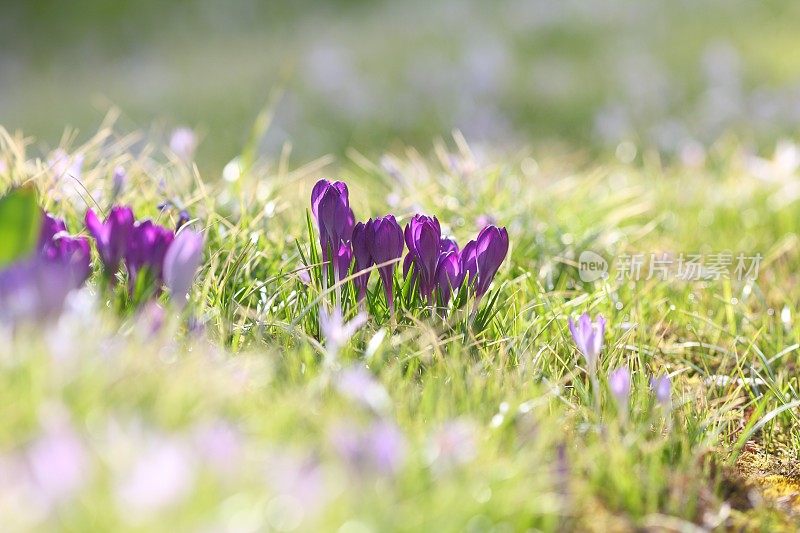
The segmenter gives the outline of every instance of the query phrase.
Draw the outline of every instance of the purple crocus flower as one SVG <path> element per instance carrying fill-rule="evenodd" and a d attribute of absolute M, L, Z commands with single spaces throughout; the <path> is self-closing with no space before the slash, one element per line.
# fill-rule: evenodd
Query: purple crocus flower
<path fill-rule="evenodd" d="M 409 250 L 410 262 L 414 264 L 415 275 L 419 283 L 420 294 L 430 302 L 436 282 L 436 271 L 438 264 L 441 236 L 441 228 L 437 218 L 424 215 L 416 214 L 405 228 L 405 241 Z"/>
<path fill-rule="evenodd" d="M 162 280 L 162 272 L 166 253 L 174 238 L 174 233 L 170 230 L 156 224 L 149 220 L 137 222 L 132 231 L 125 255 L 125 261 L 129 276 L 130 288 L 135 287 L 137 275 L 145 266 L 159 285 Z"/>
<path fill-rule="evenodd" d="M 586 359 L 589 374 L 595 376 L 597 361 L 603 345 L 603 339 L 606 321 L 602 315 L 598 315 L 597 319 L 593 323 L 589 313 L 583 313 L 576 323 L 569 317 L 569 328 L 576 345 Z"/>
<path fill-rule="evenodd" d="M 372 266 L 373 262 L 367 242 L 367 234 L 371 229 L 372 221 L 370 220 L 366 224 L 361 222 L 355 224 L 352 234 L 352 250 L 355 263 L 355 271 L 360 272 L 365 270 Z M 363 301 L 366 296 L 367 285 L 371 272 L 366 272 L 354 278 L 354 283 L 358 291 L 358 297 L 359 301 Z"/>
<path fill-rule="evenodd" d="M 620 408 L 623 412 L 627 412 L 627 405 L 631 390 L 631 378 L 630 371 L 625 367 L 620 367 L 610 373 L 608 379 L 609 387 Z"/>
<path fill-rule="evenodd" d="M 334 258 L 334 267 L 337 281 L 341 281 L 348 276 L 353 255 L 352 249 L 349 240 L 340 242 Z"/>
<path fill-rule="evenodd" d="M 667 407 L 671 401 L 671 381 L 669 375 L 664 375 L 653 377 L 650 380 L 651 387 L 655 395 L 656 399 L 662 406 Z"/>
<path fill-rule="evenodd" d="M 394 306 L 392 286 L 396 261 L 403 255 L 404 241 L 403 232 L 393 215 L 389 214 L 383 217 L 368 221 L 366 235 L 367 247 L 373 262 L 377 265 L 381 265 L 378 270 L 385 292 L 390 313 L 394 313 Z"/>
<path fill-rule="evenodd" d="M 479 300 L 487 291 L 496 273 L 507 255 L 509 244 L 507 229 L 489 225 L 481 230 L 476 240 L 467 244 L 462 252 L 462 271 L 464 275 L 469 277 L 470 284 L 475 284 L 475 295 Z"/>
<path fill-rule="evenodd" d="M 436 274 L 436 285 L 439 291 L 443 304 L 447 305 L 453 292 L 459 289 L 463 280 L 460 257 L 457 251 L 448 251 L 440 256 L 438 263 Z"/>
<path fill-rule="evenodd" d="M 320 243 L 323 261 L 328 262 L 330 253 L 334 253 L 338 250 L 340 241 L 351 241 L 353 228 L 355 223 L 354 216 L 349 204 L 349 192 L 346 184 L 339 182 L 332 183 L 322 178 L 313 188 L 311 197 L 312 211 L 320 233 Z"/>
<path fill-rule="evenodd" d="M 178 233 L 170 245 L 164 257 L 163 267 L 164 281 L 174 302 L 181 307 L 185 304 L 197 270 L 200 264 L 202 257 L 204 242 L 204 237 L 200 234 L 187 228 Z"/>
<path fill-rule="evenodd" d="M 113 280 L 113 275 L 117 272 L 121 260 L 125 256 L 130 237 L 133 231 L 135 219 L 131 208 L 126 206 L 115 206 L 111 210 L 105 220 L 101 223 L 92 209 L 87 210 L 85 221 L 86 227 L 95 240 L 98 252 L 108 277 Z"/>
<path fill-rule="evenodd" d="M 73 268 L 74 278 L 78 284 L 82 284 L 88 277 L 90 273 L 90 247 L 87 237 L 77 237 L 69 235 L 64 221 L 45 213 L 43 218 L 39 241 L 37 247 L 39 256 L 46 261 L 70 264 Z"/>

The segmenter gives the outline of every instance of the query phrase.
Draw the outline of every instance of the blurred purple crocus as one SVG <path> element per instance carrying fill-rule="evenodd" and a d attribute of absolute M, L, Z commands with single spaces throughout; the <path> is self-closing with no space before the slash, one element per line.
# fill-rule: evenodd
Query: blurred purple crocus
<path fill-rule="evenodd" d="M 576 322 L 569 318 L 569 328 L 576 345 L 584 356 L 587 362 L 588 371 L 590 376 L 594 376 L 596 372 L 597 361 L 603 345 L 603 340 L 606 322 L 603 316 L 599 314 L 594 323 L 588 313 L 583 313 Z"/>
<path fill-rule="evenodd" d="M 143 268 L 147 268 L 150 274 L 160 287 L 164 262 L 167 251 L 174 239 L 174 234 L 171 230 L 156 224 L 149 220 L 145 220 L 136 223 L 131 233 L 125 256 L 125 261 L 128 271 L 131 290 L 135 287 L 138 275 Z"/>
<path fill-rule="evenodd" d="M 361 475 L 374 474 L 390 476 L 396 474 L 404 463 L 406 452 L 406 446 L 405 439 L 398 427 L 389 421 L 378 420 L 365 428 L 352 427 L 350 424 L 336 428 L 331 438 L 334 447 L 343 459 L 348 467 L 355 473 Z"/>
<path fill-rule="evenodd" d="M 338 251 L 341 241 L 351 241 L 353 229 L 355 223 L 354 216 L 349 204 L 349 192 L 346 184 L 342 182 L 333 183 L 321 178 L 313 188 L 311 200 L 312 211 L 320 233 L 320 243 L 323 261 L 327 263 L 329 259 L 329 254 Z"/>
<path fill-rule="evenodd" d="M 188 127 L 183 126 L 175 129 L 171 134 L 169 144 L 171 151 L 180 158 L 186 161 L 191 160 L 194 155 L 195 150 L 197 146 L 197 138 L 193 130 Z"/>
<path fill-rule="evenodd" d="M 38 249 L 40 252 L 51 243 L 56 235 L 60 233 L 66 233 L 67 229 L 64 220 L 54 217 L 48 213 L 44 213 L 42 219 L 38 244 Z"/>
<path fill-rule="evenodd" d="M 507 254 L 509 246 L 509 240 L 506 228 L 499 228 L 493 225 L 488 225 L 481 230 L 476 240 L 468 242 L 461 254 L 461 265 L 462 275 L 469 278 L 469 283 L 475 285 L 475 293 L 478 300 L 486 293 L 493 279 Z"/>
<path fill-rule="evenodd" d="M 656 399 L 663 407 L 668 407 L 671 401 L 671 378 L 667 374 L 650 378 L 650 383 Z"/>
<path fill-rule="evenodd" d="M 29 463 L 32 476 L 38 488 L 49 503 L 59 503 L 67 500 L 83 487 L 89 476 L 90 465 L 87 454 L 81 441 L 77 434 L 66 423 L 60 423 L 54 427 L 46 429 L 43 435 L 33 442 L 26 455 Z"/>
<path fill-rule="evenodd" d="M 94 239 L 107 276 L 112 280 L 119 267 L 121 261 L 125 255 L 130 237 L 133 232 L 135 219 L 132 209 L 126 206 L 114 206 L 102 223 L 91 208 L 87 210 L 85 218 L 86 227 Z"/>
<path fill-rule="evenodd" d="M 631 390 L 631 377 L 630 372 L 627 367 L 620 367 L 610 373 L 608 379 L 609 388 L 617 403 L 619 415 L 624 421 L 628 414 L 628 403 Z"/>
<path fill-rule="evenodd" d="M 390 313 L 394 314 L 393 287 L 393 276 L 397 260 L 403 256 L 404 240 L 403 232 L 393 215 L 389 215 L 368 221 L 366 233 L 367 248 L 373 261 L 376 265 L 381 265 L 378 270 L 385 292 Z"/>
<path fill-rule="evenodd" d="M 185 304 L 196 273 L 202 258 L 204 239 L 203 235 L 187 228 L 177 234 L 167 250 L 163 262 L 163 272 L 165 284 L 169 290 L 171 299 L 181 308 Z"/>
<path fill-rule="evenodd" d="M 404 234 L 406 244 L 409 250 L 407 261 L 414 266 L 414 273 L 419 284 L 419 289 L 421 296 L 430 302 L 436 283 L 436 271 L 438 264 L 441 235 L 441 228 L 437 218 L 424 215 L 416 214 L 406 226 Z"/>
<path fill-rule="evenodd" d="M 372 266 L 373 262 L 367 242 L 367 234 L 371 225 L 371 220 L 366 223 L 359 222 L 353 227 L 352 238 L 352 249 L 355 262 L 355 272 L 361 272 Z M 354 283 L 357 289 L 359 302 L 363 301 L 366 296 L 367 286 L 371 272 L 366 272 L 354 278 Z"/>
<path fill-rule="evenodd" d="M 64 221 L 45 213 L 43 217 L 39 240 L 37 247 L 39 255 L 44 261 L 65 263 L 72 266 L 74 282 L 81 285 L 88 277 L 90 273 L 90 247 L 87 237 L 78 237 L 69 235 Z"/>
<path fill-rule="evenodd" d="M 60 313 L 68 294 L 82 285 L 90 273 L 90 253 L 88 241 L 85 237 L 76 237 L 68 235 L 64 221 L 43 213 L 43 220 L 37 249 L 33 255 L 15 262 L 0 271 L 0 322 L 15 323 L 30 320 L 44 320 L 57 317 Z"/>

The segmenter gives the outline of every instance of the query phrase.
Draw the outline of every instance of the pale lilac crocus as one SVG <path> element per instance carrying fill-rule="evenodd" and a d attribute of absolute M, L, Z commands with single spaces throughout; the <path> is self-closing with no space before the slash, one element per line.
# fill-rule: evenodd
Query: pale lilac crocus
<path fill-rule="evenodd" d="M 137 520 L 137 514 L 156 512 L 178 503 L 186 497 L 193 489 L 195 477 L 195 460 L 190 449 L 177 440 L 170 438 L 163 438 L 150 443 L 143 449 L 133 467 L 119 482 L 116 493 L 118 502 L 126 514 L 130 514 L 132 520 Z"/>
<path fill-rule="evenodd" d="M 117 166 L 114 170 L 112 177 L 112 195 L 111 193 L 112 200 L 117 198 L 122 192 L 127 182 L 127 174 L 123 166 Z"/>
<path fill-rule="evenodd" d="M 54 424 L 50 427 L 46 428 L 43 434 L 33 442 L 26 454 L 32 477 L 37 487 L 48 503 L 60 503 L 69 499 L 84 486 L 88 480 L 90 472 L 90 464 L 88 455 L 81 440 L 68 424 L 62 421 Z"/>
<path fill-rule="evenodd" d="M 586 360 L 587 364 L 587 369 L 591 377 L 596 373 L 597 362 L 603 346 L 603 340 L 606 322 L 602 315 L 598 315 L 594 323 L 588 313 L 583 313 L 576 322 L 570 317 L 568 321 L 571 334 L 576 345 Z"/>
<path fill-rule="evenodd" d="M 242 460 L 242 452 L 244 448 L 244 441 L 240 431 L 228 421 L 219 419 L 202 424 L 193 429 L 195 448 L 204 464 L 208 465 L 214 472 L 222 476 L 227 477 L 235 472 Z"/>
<path fill-rule="evenodd" d="M 627 418 L 628 410 L 628 403 L 631 390 L 631 377 L 630 372 L 627 367 L 621 367 L 612 371 L 609 375 L 608 380 L 609 388 L 617 403 L 620 415 L 623 420 Z"/>
<path fill-rule="evenodd" d="M 197 138 L 193 130 L 188 127 L 183 126 L 175 129 L 171 134 L 169 144 L 171 151 L 181 159 L 185 161 L 189 161 L 193 158 L 195 150 L 197 146 Z"/>
<path fill-rule="evenodd" d="M 325 345 L 325 350 L 326 354 L 325 361 L 327 365 L 334 365 L 338 359 L 338 355 L 341 348 L 348 343 L 358 330 L 366 324 L 367 318 L 366 314 L 362 312 L 349 321 L 345 323 L 341 309 L 337 304 L 331 313 L 324 306 L 320 306 L 319 319 L 320 328 Z"/>
<path fill-rule="evenodd" d="M 202 259 L 204 240 L 203 235 L 185 227 L 184 229 L 178 233 L 166 252 L 163 263 L 164 282 L 170 293 L 171 298 L 180 308 L 186 303 L 189 291 L 194 281 L 196 273 Z"/>
<path fill-rule="evenodd" d="M 661 406 L 666 408 L 670 406 L 671 400 L 671 380 L 668 374 L 663 375 L 650 378 L 650 384 L 656 399 Z"/>
<path fill-rule="evenodd" d="M 378 270 L 384 289 L 390 314 L 394 315 L 393 283 L 394 273 L 396 261 L 402 257 L 404 245 L 403 231 L 392 214 L 369 221 L 367 225 L 366 234 L 367 247 L 374 263 L 379 266 Z"/>
<path fill-rule="evenodd" d="M 335 384 L 337 391 L 342 395 L 352 400 L 377 413 L 385 413 L 390 406 L 390 398 L 386 390 L 383 386 L 368 369 L 362 366 L 356 366 L 341 371 L 338 375 Z"/>
<path fill-rule="evenodd" d="M 351 472 L 360 476 L 371 475 L 383 475 L 390 476 L 396 474 L 404 464 L 406 453 L 406 445 L 405 438 L 399 429 L 394 423 L 380 419 L 373 422 L 368 427 L 358 427 L 351 423 L 341 425 L 335 428 L 331 437 L 332 444 Z"/>

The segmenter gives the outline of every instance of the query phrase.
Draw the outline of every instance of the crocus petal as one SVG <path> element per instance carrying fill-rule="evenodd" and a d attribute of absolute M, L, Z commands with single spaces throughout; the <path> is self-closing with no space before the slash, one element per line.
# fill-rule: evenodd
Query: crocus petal
<path fill-rule="evenodd" d="M 185 229 L 178 234 L 170 245 L 164 257 L 163 271 L 165 284 L 169 290 L 171 298 L 180 306 L 185 304 L 197 270 L 201 262 L 204 243 L 204 237 L 200 234 L 189 229 Z"/>

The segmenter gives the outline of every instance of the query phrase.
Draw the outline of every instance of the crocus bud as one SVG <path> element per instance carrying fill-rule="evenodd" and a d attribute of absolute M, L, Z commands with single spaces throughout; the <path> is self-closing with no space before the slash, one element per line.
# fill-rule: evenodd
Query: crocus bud
<path fill-rule="evenodd" d="M 177 234 L 174 240 L 169 246 L 164 257 L 163 270 L 165 284 L 169 290 L 171 299 L 180 307 L 185 304 L 197 270 L 200 264 L 202 257 L 204 242 L 204 237 L 199 233 L 187 228 Z"/>
<path fill-rule="evenodd" d="M 440 241 L 440 245 L 439 250 L 440 254 L 444 254 L 451 251 L 458 252 L 459 250 L 458 244 L 456 240 L 452 237 L 443 237 Z"/>
<path fill-rule="evenodd" d="M 436 270 L 438 263 L 441 234 L 440 224 L 437 218 L 418 214 L 414 216 L 405 229 L 405 241 L 412 259 L 419 285 L 420 294 L 430 302 L 436 281 Z"/>
<path fill-rule="evenodd" d="M 368 248 L 366 235 L 371 225 L 371 220 L 366 224 L 359 222 L 354 226 L 352 236 L 352 246 L 353 256 L 355 260 L 355 271 L 360 272 L 366 270 L 373 264 L 372 257 Z M 355 278 L 354 282 L 358 290 L 358 298 L 360 301 L 365 298 L 368 281 L 371 272 L 366 272 Z"/>
<path fill-rule="evenodd" d="M 161 283 L 165 255 L 174 238 L 174 233 L 170 230 L 156 224 L 149 220 L 136 223 L 133 229 L 128 247 L 125 256 L 125 261 L 128 271 L 131 290 L 135 285 L 137 275 L 142 268 L 147 267 L 157 284 Z"/>
<path fill-rule="evenodd" d="M 321 179 L 313 188 L 311 201 L 313 214 L 320 233 L 320 243 L 323 261 L 328 262 L 330 252 L 336 253 L 341 241 L 351 241 L 354 222 L 354 216 L 349 204 L 349 194 L 346 184 L 339 182 L 331 183 L 327 180 Z"/>
<path fill-rule="evenodd" d="M 378 270 L 386 295 L 389 308 L 392 312 L 394 307 L 392 287 L 395 265 L 394 261 L 402 257 L 404 246 L 403 231 L 392 214 L 369 221 L 366 237 L 367 246 L 373 262 L 377 265 L 381 265 Z"/>
<path fill-rule="evenodd" d="M 113 172 L 112 181 L 112 197 L 113 199 L 117 198 L 122 191 L 124 187 L 127 180 L 127 175 L 124 168 L 118 165 Z"/>
<path fill-rule="evenodd" d="M 569 317 L 569 328 L 576 345 L 586 359 L 589 373 L 594 376 L 596 369 L 597 361 L 603 345 L 603 339 L 606 321 L 600 314 L 593 323 L 589 313 L 583 313 L 576 323 Z"/>
<path fill-rule="evenodd" d="M 651 378 L 650 383 L 657 401 L 664 407 L 668 407 L 671 401 L 671 381 L 669 376 L 665 374 L 661 376 Z"/>
<path fill-rule="evenodd" d="M 176 227 L 175 232 L 179 231 L 182 227 L 188 223 L 191 218 L 189 212 L 185 210 L 181 210 L 179 213 L 178 220 L 176 223 Z"/>
<path fill-rule="evenodd" d="M 452 293 L 460 288 L 463 278 L 461 274 L 461 264 L 459 255 L 457 251 L 449 251 L 440 256 L 436 274 L 436 284 L 443 303 L 445 306 L 449 301 Z"/>
<path fill-rule="evenodd" d="M 627 408 L 627 404 L 631 389 L 631 378 L 629 370 L 625 367 L 620 367 L 610 373 L 608 379 L 609 387 L 620 408 L 620 409 Z"/>
<path fill-rule="evenodd" d="M 507 254 L 509 246 L 508 234 L 505 228 L 500 228 L 490 225 L 481 230 L 475 244 L 475 262 L 477 266 L 477 281 L 475 291 L 477 299 L 482 297 L 487 291 L 495 275 Z"/>
<path fill-rule="evenodd" d="M 125 255 L 134 224 L 134 216 L 130 207 L 124 206 L 115 206 L 110 211 L 104 222 L 100 222 L 92 209 L 87 210 L 85 221 L 86 227 L 96 242 L 97 249 L 107 274 L 112 279 L 118 269 L 120 262 Z"/>

